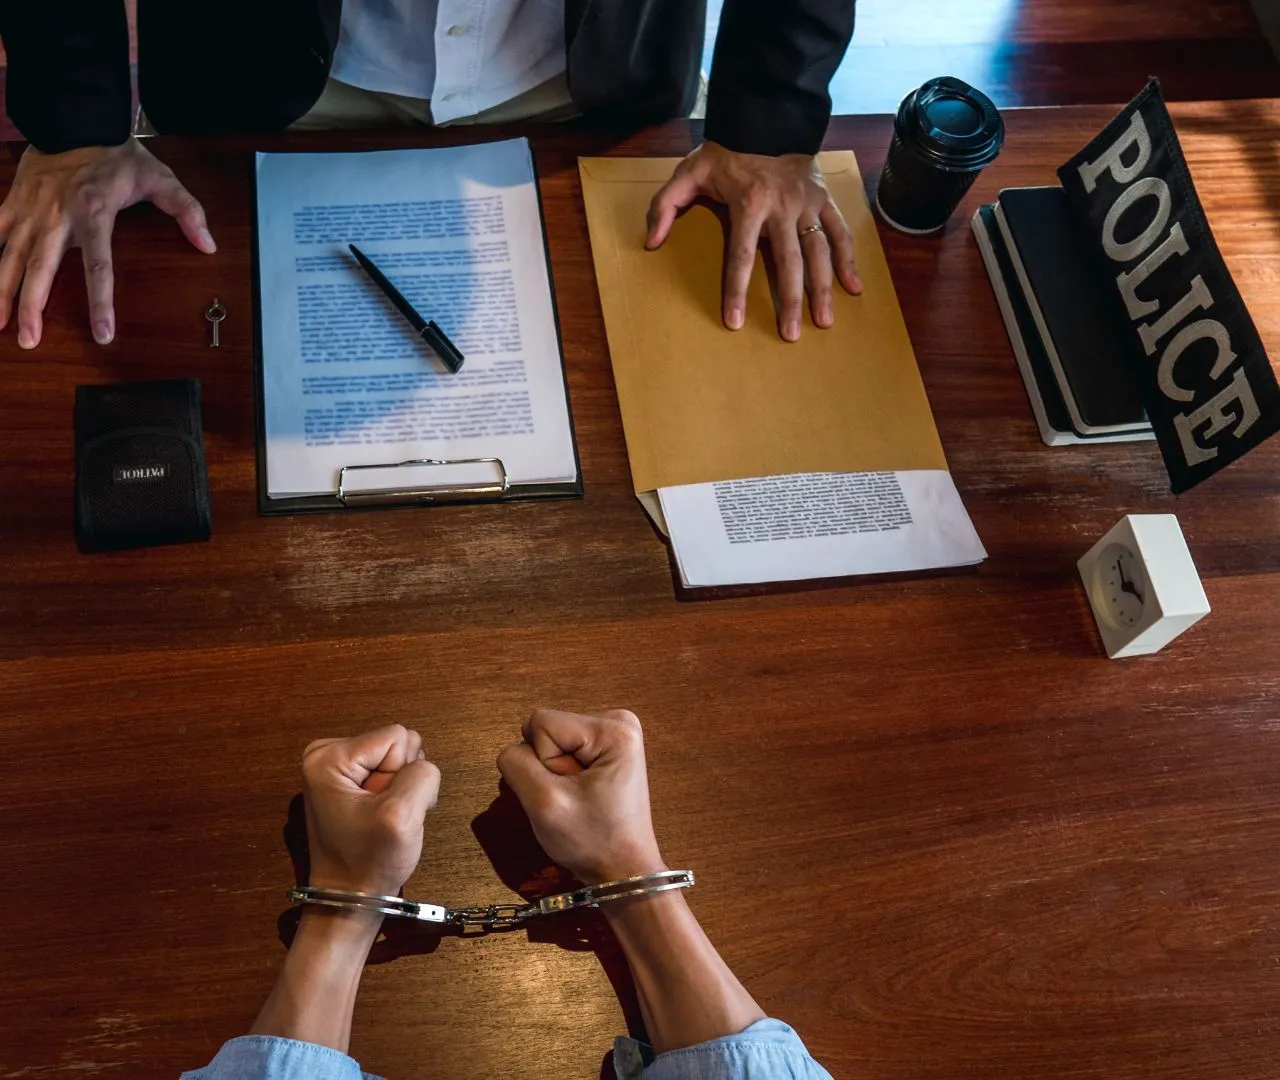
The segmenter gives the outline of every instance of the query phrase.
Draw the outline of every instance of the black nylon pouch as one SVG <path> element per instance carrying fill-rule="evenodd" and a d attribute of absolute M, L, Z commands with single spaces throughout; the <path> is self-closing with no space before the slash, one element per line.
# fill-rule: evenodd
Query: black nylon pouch
<path fill-rule="evenodd" d="M 207 540 L 211 533 L 211 515 L 202 431 L 199 382 L 195 380 L 163 381 L 77 387 L 75 409 L 76 456 L 75 531 L 81 551 L 105 551 Z"/>

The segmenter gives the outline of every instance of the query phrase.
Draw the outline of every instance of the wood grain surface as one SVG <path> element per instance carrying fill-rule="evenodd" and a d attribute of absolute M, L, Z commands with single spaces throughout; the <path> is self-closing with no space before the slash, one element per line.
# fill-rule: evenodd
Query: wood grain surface
<path fill-rule="evenodd" d="M 837 112 L 893 111 L 906 92 L 932 76 L 957 75 L 986 91 L 1000 107 L 1103 103 L 1127 98 L 1146 75 L 1160 76 L 1169 100 L 1269 97 L 1280 93 L 1280 66 L 1247 0 L 1126 0 L 1110 3 L 1093 0 L 858 0 L 855 37 L 831 85 Z"/>
<path fill-rule="evenodd" d="M 943 442 L 990 560 L 972 573 L 697 602 L 677 597 L 667 555 L 632 495 L 575 167 L 578 153 L 676 154 L 697 134 L 681 123 L 626 138 L 573 129 L 533 132 L 586 490 L 583 501 L 262 519 L 254 502 L 249 186 L 252 149 L 412 145 L 502 135 L 497 130 L 154 142 L 207 208 L 220 252 L 201 257 L 154 208 L 130 210 L 116 226 L 119 338 L 106 350 L 92 344 L 76 257 L 60 273 L 40 350 L 19 351 L 11 328 L 0 337 L 0 725 L 8 758 L 0 777 L 0 972 L 0 1077 L 172 1077 L 248 1027 L 281 962 L 277 928 L 292 870 L 283 832 L 304 743 L 396 720 L 419 728 L 445 782 L 410 896 L 449 904 L 506 900 L 542 868 L 519 817 L 498 801 L 494 758 L 532 706 L 633 708 L 645 722 L 656 822 L 670 863 L 698 871 L 693 907 L 764 1008 L 794 1024 L 837 1079 L 952 1080 L 956 1077 L 1223 1080 L 1274 1077 L 1280 1042 L 1275 1009 L 1280 933 L 1280 441 L 1272 443 L 1175 501 L 1153 444 L 1052 450 L 1040 444 L 967 220 L 1001 186 L 1041 183 L 1111 115 L 1106 108 L 1011 111 L 1007 146 L 940 239 L 881 232 Z M 611 986 L 626 981 L 599 926 L 554 925 L 469 940 L 396 933 L 364 981 L 352 1049 L 366 1068 L 396 1078 L 593 1077 L 626 1019 Z M 71 530 L 73 388 L 79 383 L 189 376 L 202 379 L 215 527 L 209 544 L 96 556 L 77 554 Z M 1217 237 L 1273 355 L 1280 355 L 1280 104 L 1242 102 L 1173 108 Z M 1177 512 L 1214 611 L 1160 656 L 1118 664 L 1102 657 L 1074 561 L 1125 512 Z M 886 117 L 836 119 L 827 145 L 854 148 L 873 186 L 890 128 Z M 210 351 L 201 310 L 216 294 L 228 307 L 220 351 Z"/>

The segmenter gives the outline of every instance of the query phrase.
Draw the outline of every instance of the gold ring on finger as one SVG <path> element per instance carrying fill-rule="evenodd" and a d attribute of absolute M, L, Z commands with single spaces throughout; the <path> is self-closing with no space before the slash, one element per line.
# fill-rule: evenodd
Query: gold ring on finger
<path fill-rule="evenodd" d="M 820 224 L 812 224 L 799 230 L 799 237 L 803 239 L 806 236 L 812 233 L 819 232 L 824 232 L 824 227 Z"/>

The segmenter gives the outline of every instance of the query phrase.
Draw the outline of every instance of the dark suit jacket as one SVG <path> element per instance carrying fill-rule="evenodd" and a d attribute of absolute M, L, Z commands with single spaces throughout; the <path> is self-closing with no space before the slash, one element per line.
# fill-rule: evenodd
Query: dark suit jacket
<path fill-rule="evenodd" d="M 342 0 L 139 0 L 139 93 L 149 119 L 159 131 L 179 133 L 281 129 L 300 117 L 317 101 L 327 78 L 337 40 Z M 854 0 L 725 0 L 711 73 L 705 136 L 734 150 L 771 155 L 817 151 L 831 113 L 828 84 L 846 50 L 853 28 Z M 46 152 L 124 142 L 131 127 L 131 96 L 126 17 L 121 0 L 0 0 L 0 30 L 8 56 L 7 100 L 10 116 L 29 141 Z M 584 113 L 636 126 L 689 113 L 696 93 L 704 33 L 706 0 L 565 0 L 569 92 Z"/>

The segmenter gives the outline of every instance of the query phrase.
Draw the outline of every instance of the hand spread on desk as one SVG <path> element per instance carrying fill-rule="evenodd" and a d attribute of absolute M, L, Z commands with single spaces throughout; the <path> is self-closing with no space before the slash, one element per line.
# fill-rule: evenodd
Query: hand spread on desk
<path fill-rule="evenodd" d="M 18 341 L 21 348 L 35 349 L 42 337 L 44 311 L 58 267 L 69 248 L 82 249 L 93 338 L 100 344 L 109 344 L 115 336 L 114 289 L 111 237 L 117 213 L 146 200 L 176 219 L 187 238 L 200 251 L 211 254 L 217 249 L 207 226 L 203 208 L 174 175 L 133 137 L 117 147 L 85 147 L 47 155 L 30 146 L 23 154 L 12 185 L 0 209 L 0 242 L 5 243 L 0 262 L 0 331 L 9 324 L 18 297 Z"/>
<path fill-rule="evenodd" d="M 651 250 L 663 244 L 678 214 L 701 195 L 727 205 L 732 226 L 726 256 L 722 318 L 727 327 L 736 331 L 744 325 L 747 292 L 760 238 L 766 239 L 776 274 L 780 304 L 777 314 L 779 335 L 790 342 L 799 339 L 803 298 L 807 291 L 814 325 L 824 329 L 833 323 L 832 298 L 833 270 L 847 293 L 859 295 L 863 286 L 857 273 L 853 238 L 841 213 L 829 194 L 815 156 L 789 153 L 777 157 L 735 152 L 707 139 L 681 162 L 670 181 L 655 195 L 649 210 L 646 246 Z"/>

